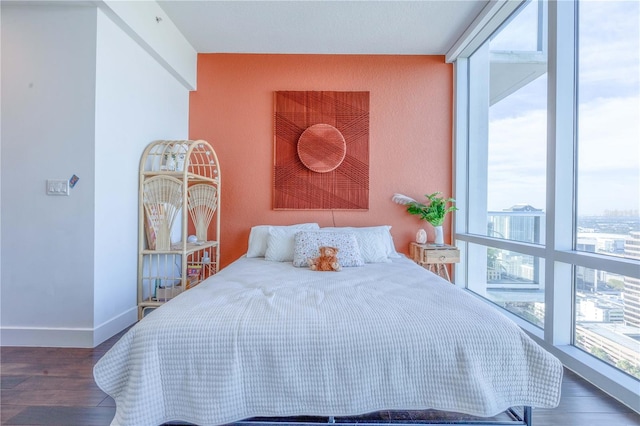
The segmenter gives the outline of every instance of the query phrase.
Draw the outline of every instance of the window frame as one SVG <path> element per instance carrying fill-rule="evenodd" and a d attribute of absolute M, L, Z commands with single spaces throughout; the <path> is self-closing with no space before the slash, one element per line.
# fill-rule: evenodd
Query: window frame
<path fill-rule="evenodd" d="M 540 27 L 547 25 L 548 35 L 543 40 L 548 59 L 547 82 L 547 111 L 546 218 L 545 243 L 541 245 L 501 239 L 470 233 L 475 216 L 469 211 L 470 204 L 476 208 L 485 194 L 478 190 L 477 179 L 481 176 L 482 170 L 470 170 L 470 151 L 483 148 L 473 138 L 474 121 L 482 123 L 483 111 L 470 103 L 469 91 L 474 90 L 475 76 L 471 75 L 469 57 L 522 6 L 526 0 L 504 2 L 501 7 L 494 5 L 483 12 L 446 56 L 446 60 L 454 65 L 453 184 L 458 210 L 454 214 L 453 230 L 455 243 L 461 251 L 461 260 L 454 268 L 455 284 L 500 310 L 519 325 L 544 348 L 558 357 L 567 368 L 571 369 L 635 410 L 640 412 L 640 399 L 638 395 L 638 380 L 574 346 L 575 313 L 574 270 L 575 266 L 597 269 L 640 279 L 640 262 L 632 259 L 618 258 L 575 250 L 577 159 L 577 23 L 577 0 L 547 2 L 547 18 L 539 21 Z M 538 257 L 544 261 L 545 301 L 544 329 L 539 328 L 471 291 L 474 276 L 482 275 L 482 264 L 469 264 L 469 244 L 511 251 Z M 476 184 L 470 185 L 472 175 Z"/>

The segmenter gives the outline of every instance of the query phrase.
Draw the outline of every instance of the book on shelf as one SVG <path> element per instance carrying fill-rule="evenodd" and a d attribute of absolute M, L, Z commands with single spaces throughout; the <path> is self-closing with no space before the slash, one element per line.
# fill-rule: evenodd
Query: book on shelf
<path fill-rule="evenodd" d="M 194 276 L 199 277 L 202 270 L 202 265 L 198 264 L 189 264 L 187 267 L 187 275 L 190 277 Z"/>
<path fill-rule="evenodd" d="M 188 264 L 187 269 L 187 276 L 189 285 L 199 282 L 201 280 L 202 266 L 201 264 Z"/>

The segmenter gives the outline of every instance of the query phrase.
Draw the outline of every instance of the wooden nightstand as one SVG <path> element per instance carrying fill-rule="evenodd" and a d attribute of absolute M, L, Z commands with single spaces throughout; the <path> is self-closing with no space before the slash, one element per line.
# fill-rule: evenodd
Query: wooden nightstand
<path fill-rule="evenodd" d="M 412 241 L 409 248 L 410 258 L 420 265 L 451 282 L 449 273 L 446 264 L 458 263 L 460 260 L 460 253 L 458 248 L 450 245 L 443 245 L 437 246 L 433 244 L 420 244 Z"/>

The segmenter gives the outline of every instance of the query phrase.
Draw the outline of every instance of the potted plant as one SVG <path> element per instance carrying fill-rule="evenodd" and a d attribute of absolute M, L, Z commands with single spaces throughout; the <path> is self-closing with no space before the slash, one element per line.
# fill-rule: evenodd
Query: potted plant
<path fill-rule="evenodd" d="M 431 194 L 424 194 L 429 203 L 424 204 L 402 194 L 394 194 L 392 200 L 398 204 L 405 205 L 408 213 L 418 216 L 432 225 L 435 231 L 435 245 L 444 245 L 443 231 L 442 226 L 447 214 L 458 209 L 453 204 L 456 200 L 452 198 L 445 198 L 441 196 L 442 192 L 435 192 Z M 448 202 L 451 205 L 447 206 Z"/>

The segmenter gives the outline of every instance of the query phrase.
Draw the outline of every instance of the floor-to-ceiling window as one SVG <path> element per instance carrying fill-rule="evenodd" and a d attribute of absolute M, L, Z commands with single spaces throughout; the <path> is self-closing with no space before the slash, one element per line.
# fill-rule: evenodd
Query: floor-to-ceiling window
<path fill-rule="evenodd" d="M 470 218 L 468 232 L 485 237 L 485 244 L 469 244 L 468 249 L 468 260 L 480 274 L 468 284 L 471 290 L 537 326 L 543 327 L 545 306 L 544 263 L 540 257 L 523 251 L 530 244 L 539 245 L 544 243 L 546 195 L 547 68 L 546 47 L 542 44 L 546 38 L 545 27 L 538 24 L 544 12 L 543 2 L 531 1 L 524 6 L 506 22 L 469 57 L 469 75 L 476 77 L 470 80 L 469 101 L 474 107 L 470 114 L 470 128 L 469 171 L 474 191 L 469 193 L 467 210 Z M 511 244 L 508 248 L 498 245 L 506 242 Z"/>
<path fill-rule="evenodd" d="M 640 378 L 640 64 L 640 3 L 628 1 L 553 1 L 509 1 L 455 55 L 456 85 L 456 197 L 460 210 L 456 213 L 455 238 L 464 256 L 456 269 L 456 282 L 511 316 L 567 365 L 596 382 L 601 387 L 638 409 Z"/>
<path fill-rule="evenodd" d="M 640 8 L 638 2 L 604 1 L 579 2 L 577 13 L 578 38 L 577 59 L 577 101 L 576 157 L 577 161 L 576 180 L 577 192 L 576 201 L 575 250 L 616 258 L 640 259 L 640 218 L 638 213 L 640 192 L 640 164 L 639 29 Z M 574 345 L 640 379 L 640 283 L 637 277 L 627 276 L 593 265 L 593 267 L 577 266 L 574 277 L 575 299 L 575 314 Z"/>

